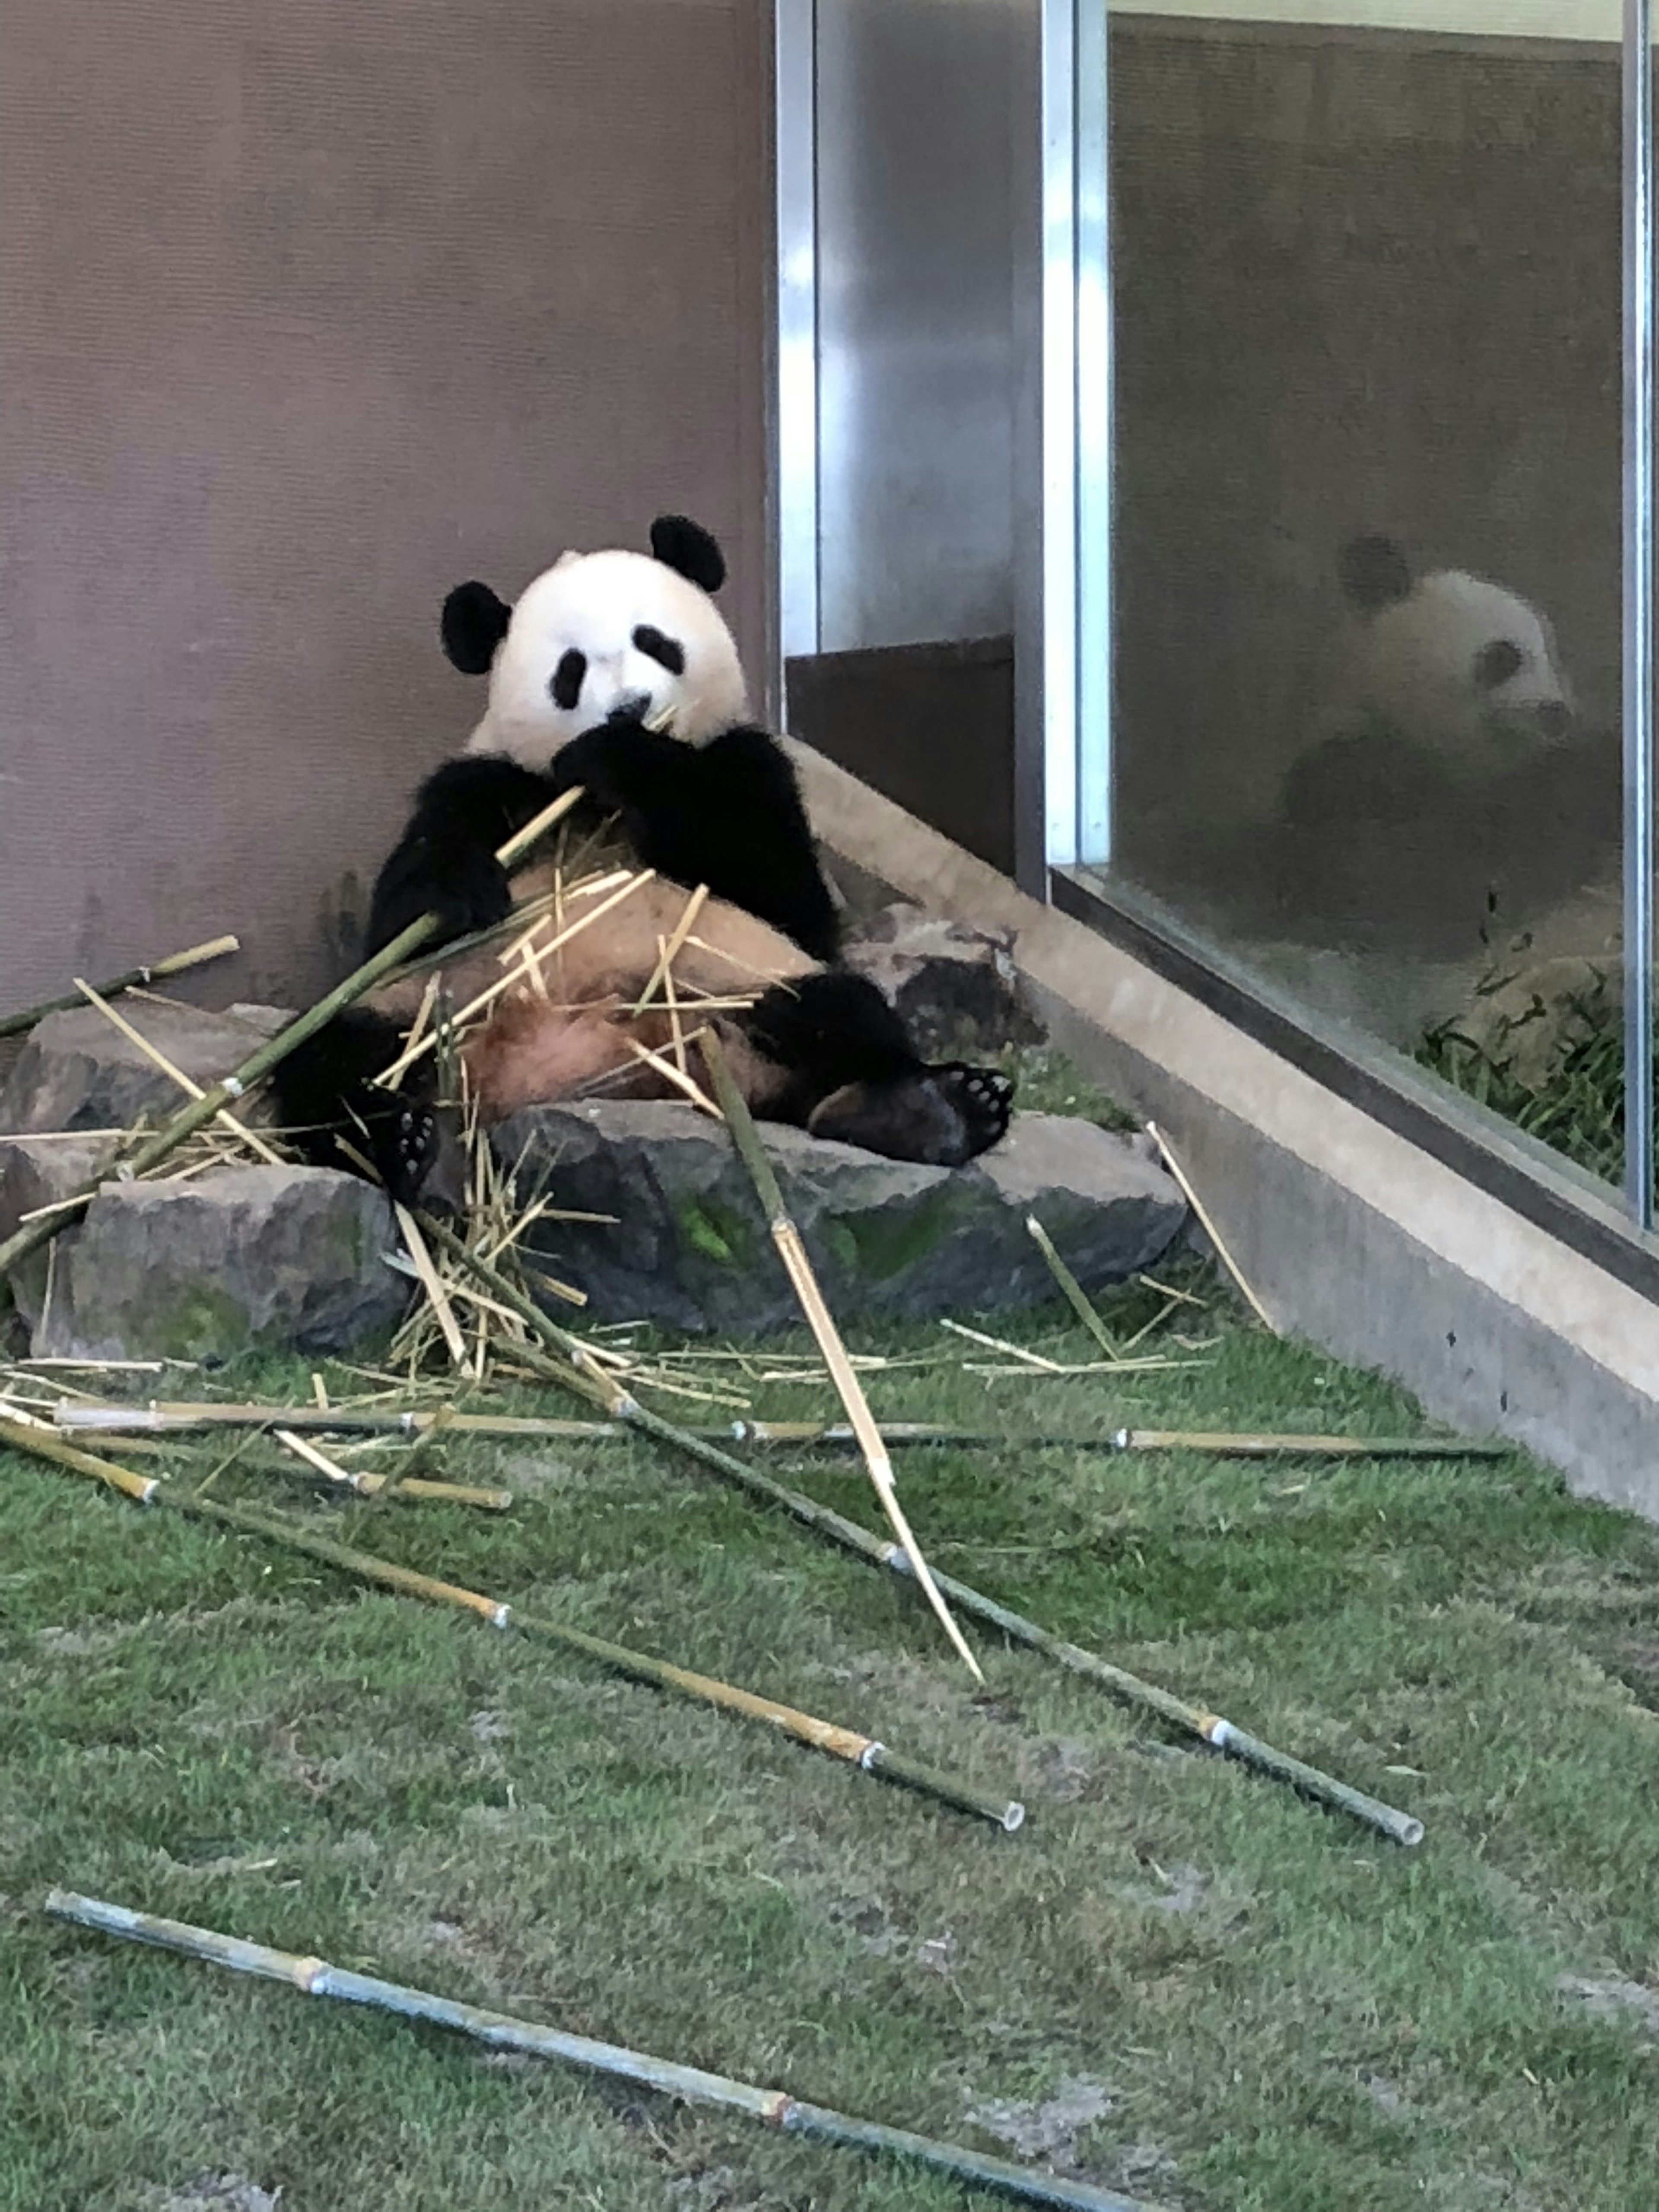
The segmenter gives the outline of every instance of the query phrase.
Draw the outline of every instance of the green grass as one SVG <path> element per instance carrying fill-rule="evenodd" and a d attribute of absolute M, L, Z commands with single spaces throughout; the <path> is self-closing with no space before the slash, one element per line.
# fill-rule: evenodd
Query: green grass
<path fill-rule="evenodd" d="M 446 1450 L 445 1472 L 516 1488 L 510 1520 L 424 1506 L 307 1510 L 312 1522 L 411 1564 L 789 1699 L 1029 1802 L 1026 1829 L 1007 1838 L 744 1724 L 667 1699 L 468 1619 L 359 1591 L 303 1559 L 130 1506 L 33 1462 L 0 1457 L 0 2198 L 4 2212 L 256 2205 L 280 2190 L 282 2212 L 602 2206 L 608 2212 L 942 2212 L 965 2201 L 944 2182 L 657 2100 L 46 1922 L 40 1901 L 53 1883 L 326 1957 L 994 2150 L 987 2121 L 1070 2150 L 1094 2178 L 1195 2212 L 1648 2212 L 1659 2172 L 1659 2007 L 1565 1996 L 1560 1978 L 1640 1984 L 1659 1959 L 1659 1537 L 1632 1520 L 1578 1501 L 1523 1456 L 1444 1465 L 1258 1465 L 1082 1453 L 1027 1439 L 1137 1424 L 1401 1431 L 1416 1415 L 1390 1388 L 1209 1314 L 1206 1365 L 1121 1381 L 980 1379 L 951 1364 L 874 1376 L 878 1414 L 997 1427 L 1007 1450 L 905 1455 L 902 1494 L 933 1559 L 1076 1638 L 1425 1818 L 1428 1840 L 1409 1854 L 1183 1744 L 1036 1658 L 977 1638 L 990 1687 L 978 1697 L 913 1594 L 645 1446 Z M 866 1522 L 875 1514 L 856 1465 L 816 1460 L 797 1479 Z M 1053 1309 L 997 1328 L 1086 1357 L 1081 1334 Z M 823 1392 L 769 1387 L 755 1410 L 782 1419 L 827 1408 Z M 306 1393 L 297 1370 L 225 1376 L 228 1390 Z M 891 1331 L 880 1348 L 939 1350 L 939 1333 Z"/>

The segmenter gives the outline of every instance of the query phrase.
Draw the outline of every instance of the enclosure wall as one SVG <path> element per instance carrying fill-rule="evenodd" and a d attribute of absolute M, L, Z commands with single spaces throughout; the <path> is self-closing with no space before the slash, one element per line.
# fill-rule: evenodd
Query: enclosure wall
<path fill-rule="evenodd" d="M 420 775 L 464 736 L 482 700 L 439 654 L 436 617 L 446 588 L 476 574 L 510 594 L 567 544 L 640 542 L 654 512 L 689 510 L 727 543 L 731 611 L 750 666 L 765 658 L 769 6 L 758 0 L 260 0 L 0 1 L 0 991 L 5 1006 L 228 929 L 242 934 L 246 957 L 215 988 L 289 994 L 313 988 L 350 938 L 364 888 Z"/>

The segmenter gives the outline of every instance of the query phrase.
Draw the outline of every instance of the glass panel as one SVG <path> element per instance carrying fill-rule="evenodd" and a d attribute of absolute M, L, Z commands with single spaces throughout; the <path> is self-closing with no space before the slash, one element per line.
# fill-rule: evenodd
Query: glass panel
<path fill-rule="evenodd" d="M 1263 980 L 1438 1070 L 1601 1176 L 1621 1175 L 1621 115 L 1619 0 L 1261 0 L 1171 7 L 1109 11 L 1115 439 L 1112 880 Z"/>

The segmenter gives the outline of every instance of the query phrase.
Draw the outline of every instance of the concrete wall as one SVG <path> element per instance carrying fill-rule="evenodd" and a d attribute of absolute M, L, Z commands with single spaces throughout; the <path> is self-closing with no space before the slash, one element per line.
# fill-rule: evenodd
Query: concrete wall
<path fill-rule="evenodd" d="M 0 1 L 0 1007 L 228 929 L 247 947 L 203 990 L 287 994 L 318 985 L 350 933 L 351 876 L 372 877 L 416 779 L 465 733 L 479 695 L 440 657 L 436 611 L 450 584 L 477 573 L 511 593 L 567 544 L 638 542 L 658 510 L 691 511 L 726 540 L 739 642 L 757 672 L 766 650 L 764 517 L 770 8 L 762 0 L 131 0 Z"/>

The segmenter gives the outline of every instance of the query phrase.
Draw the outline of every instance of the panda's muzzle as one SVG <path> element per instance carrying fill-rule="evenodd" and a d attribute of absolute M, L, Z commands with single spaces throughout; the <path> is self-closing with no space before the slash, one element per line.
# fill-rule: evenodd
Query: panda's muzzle
<path fill-rule="evenodd" d="M 645 721 L 650 714 L 653 701 L 650 692 L 633 692 L 624 696 L 611 707 L 605 717 L 608 723 Z"/>

